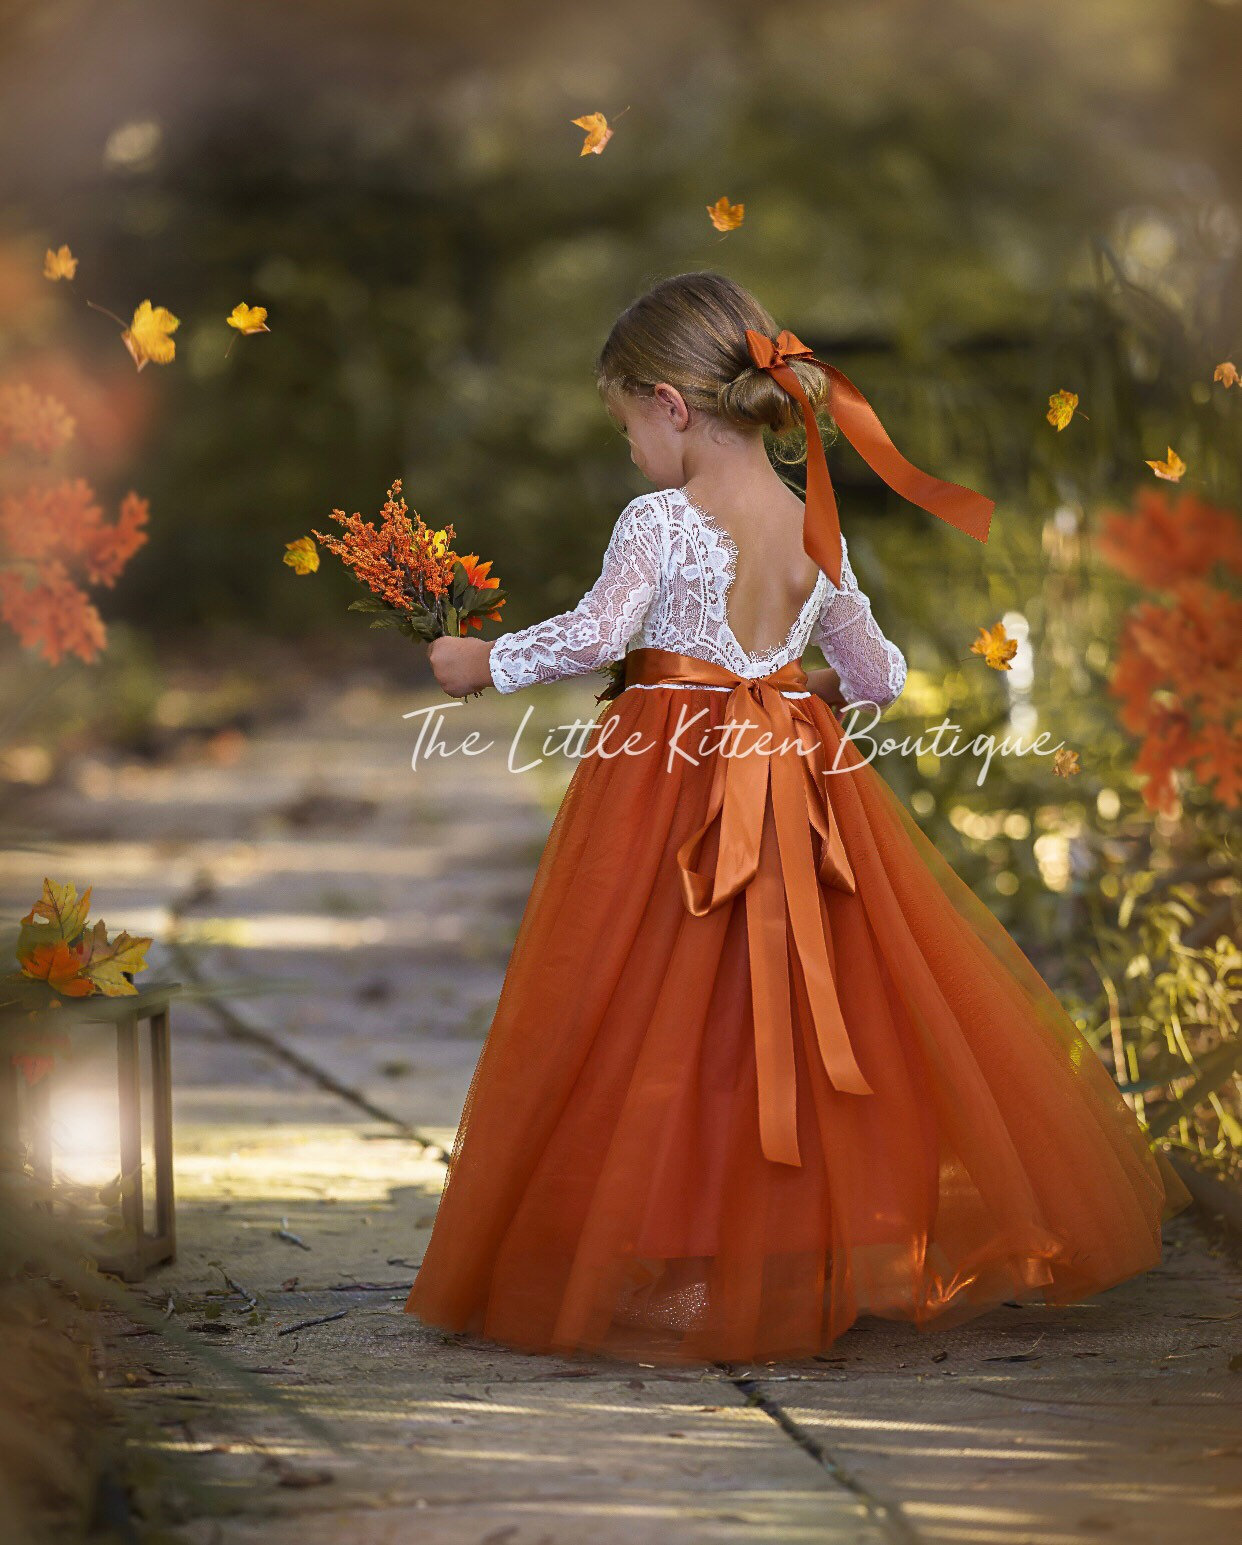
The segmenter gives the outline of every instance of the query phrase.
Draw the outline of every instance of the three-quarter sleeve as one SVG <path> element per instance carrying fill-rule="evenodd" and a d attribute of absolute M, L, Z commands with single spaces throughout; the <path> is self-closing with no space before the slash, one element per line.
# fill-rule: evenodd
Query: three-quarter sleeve
<path fill-rule="evenodd" d="M 841 587 L 829 590 L 813 629 L 812 640 L 821 650 L 829 666 L 837 671 L 846 703 L 872 702 L 882 709 L 895 701 L 905 687 L 908 663 L 899 647 L 886 637 L 872 613 L 870 599 L 858 586 L 843 535 Z"/>
<path fill-rule="evenodd" d="M 661 570 L 660 530 L 655 510 L 648 498 L 641 496 L 624 507 L 612 531 L 598 579 L 574 609 L 498 638 L 490 650 L 489 664 L 493 682 L 501 693 L 511 693 L 522 687 L 593 671 L 622 656 L 641 626 L 657 594 Z"/>

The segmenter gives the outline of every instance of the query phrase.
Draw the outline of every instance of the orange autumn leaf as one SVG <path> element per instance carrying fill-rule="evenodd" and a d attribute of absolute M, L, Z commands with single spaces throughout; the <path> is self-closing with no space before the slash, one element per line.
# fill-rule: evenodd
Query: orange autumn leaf
<path fill-rule="evenodd" d="M 711 221 L 716 230 L 723 232 L 729 232 L 739 227 L 743 220 L 745 207 L 743 203 L 731 204 L 727 196 L 722 195 L 714 205 L 706 206 Z"/>
<path fill-rule="evenodd" d="M 1002 622 L 998 622 L 989 629 L 980 627 L 975 641 L 970 646 L 972 652 L 981 655 L 990 668 L 1001 670 L 1011 670 L 1010 662 L 1016 653 L 1018 646 L 1017 641 L 1008 636 Z"/>
<path fill-rule="evenodd" d="M 1166 460 L 1147 460 L 1146 464 L 1151 467 L 1158 477 L 1171 481 L 1179 481 L 1187 469 L 1185 463 L 1169 445 Z"/>
<path fill-rule="evenodd" d="M 1047 420 L 1059 431 L 1065 428 L 1071 420 L 1080 399 L 1076 393 L 1062 389 L 1051 394 L 1049 398 L 1049 408 L 1046 416 Z"/>
<path fill-rule="evenodd" d="M 150 300 L 145 300 L 135 311 L 130 326 L 123 331 L 122 338 L 139 371 L 148 363 L 167 364 L 175 357 L 175 345 L 170 335 L 180 326 L 179 319 L 164 307 L 153 307 Z"/>
<path fill-rule="evenodd" d="M 94 985 L 89 978 L 82 975 L 83 955 L 62 941 L 36 946 L 21 962 L 22 974 L 32 979 L 46 981 L 50 987 L 64 996 L 79 997 L 90 995 L 94 990 Z"/>
<path fill-rule="evenodd" d="M 1239 373 L 1233 361 L 1225 361 L 1216 366 L 1213 375 L 1213 382 L 1222 382 L 1227 389 L 1239 383 Z"/>
<path fill-rule="evenodd" d="M 1081 771 L 1078 752 L 1066 747 L 1060 747 L 1055 754 L 1053 761 L 1053 774 L 1062 777 L 1072 777 Z"/>
<path fill-rule="evenodd" d="M 1176 775 L 1188 763 L 1191 744 L 1191 726 L 1187 715 L 1176 710 L 1154 708 L 1151 713 L 1147 735 L 1135 760 L 1134 771 L 1146 780 L 1141 790 L 1148 808 L 1171 815 L 1176 810 L 1178 799 Z"/>
<path fill-rule="evenodd" d="M 271 331 L 266 324 L 267 310 L 263 307 L 252 307 L 243 302 L 235 306 L 227 319 L 227 324 L 245 335 Z"/>
<path fill-rule="evenodd" d="M 1211 789 L 1216 798 L 1230 808 L 1237 808 L 1242 801 L 1242 740 L 1235 724 L 1205 724 L 1200 728 L 1190 763 L 1201 783 Z"/>
<path fill-rule="evenodd" d="M 1184 580 L 1174 587 L 1167 601 L 1148 600 L 1133 607 L 1123 623 L 1109 692 L 1119 700 L 1118 717 L 1125 728 L 1142 739 L 1134 769 L 1148 779 L 1141 793 L 1150 808 L 1170 812 L 1177 802 L 1176 774 L 1192 771 L 1207 792 L 1233 809 L 1242 797 L 1239 770 L 1242 747 L 1237 728 L 1242 722 L 1242 599 L 1201 580 Z"/>
<path fill-rule="evenodd" d="M 20 447 L 47 459 L 69 442 L 75 431 L 75 421 L 56 398 L 37 393 L 25 382 L 0 386 L 0 456 Z"/>
<path fill-rule="evenodd" d="M 1135 505 L 1128 511 L 1114 508 L 1103 510 L 1094 546 L 1101 557 L 1118 572 L 1155 590 L 1169 590 L 1184 579 L 1206 577 L 1218 563 L 1229 574 L 1242 575 L 1242 517 L 1232 509 L 1207 503 L 1192 493 L 1179 491 L 1176 497 L 1160 487 L 1146 485 L 1137 492 Z"/>
<path fill-rule="evenodd" d="M 73 280 L 78 262 L 67 245 L 63 245 L 56 251 L 48 249 L 45 256 L 43 271 L 44 277 L 52 281 Z"/>
<path fill-rule="evenodd" d="M 34 1053 L 16 1053 L 11 1058 L 11 1064 L 21 1072 L 27 1087 L 35 1085 L 55 1067 L 55 1057 Z"/>
<path fill-rule="evenodd" d="M 90 485 L 80 478 L 47 479 L 46 474 L 5 465 L 0 480 L 0 618 L 25 647 L 37 651 L 54 666 L 71 653 L 90 663 L 106 643 L 105 625 L 85 589 L 86 584 L 113 585 L 134 553 L 147 541 L 148 503 L 132 491 L 124 497 L 116 520 L 107 521 Z M 27 450 L 33 458 L 50 459 L 73 435 L 74 423 L 59 402 L 20 384 L 0 388 L 0 457 Z"/>
<path fill-rule="evenodd" d="M 0 619 L 8 625 L 23 647 L 40 653 L 49 665 L 58 665 L 69 654 L 75 655 L 86 663 L 91 663 L 106 645 L 106 630 L 99 612 L 58 563 L 51 564 L 32 582 L 25 582 L 20 575 L 0 571 Z"/>
<path fill-rule="evenodd" d="M 600 154 L 613 135 L 614 129 L 610 127 L 604 113 L 594 112 L 571 120 L 574 125 L 584 130 L 586 136 L 580 151 L 580 156 L 591 154 Z"/>
<path fill-rule="evenodd" d="M 282 561 L 301 576 L 318 571 L 320 564 L 319 552 L 312 538 L 307 535 L 294 541 L 286 544 L 286 551 Z"/>

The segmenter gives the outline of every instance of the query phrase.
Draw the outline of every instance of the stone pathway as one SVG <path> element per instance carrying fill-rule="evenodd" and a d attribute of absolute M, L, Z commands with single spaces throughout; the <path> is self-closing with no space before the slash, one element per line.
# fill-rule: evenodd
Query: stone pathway
<path fill-rule="evenodd" d="M 581 683 L 451 711 L 497 740 L 489 755 L 408 766 L 418 721 L 400 717 L 437 699 L 363 684 L 322 697 L 308 716 L 162 764 L 84 757 L 21 812 L 56 842 L 0 854 L 3 906 L 25 909 L 44 872 L 90 884 L 109 923 L 184 943 L 176 966 L 216 983 L 250 982 L 245 996 L 178 1004 L 174 1018 L 179 1260 L 148 1278 L 150 1298 L 214 1354 L 209 1366 L 153 1336 L 113 1336 L 109 1374 L 145 1442 L 174 1456 L 190 1542 L 486 1542 L 497 1545 L 671 1541 L 960 1542 L 1047 1545 L 1102 1539 L 1222 1545 L 1242 1529 L 1242 1265 L 1184 1217 L 1169 1227 L 1165 1265 L 1141 1279 L 1071 1310 L 1002 1309 L 961 1329 L 934 1333 L 867 1321 L 808 1364 L 665 1369 L 520 1354 L 431 1332 L 400 1312 L 442 1187 L 443 1163 L 410 1134 L 447 1148 L 496 996 L 530 877 L 568 770 L 558 760 L 515 778 L 503 754 L 532 706 L 519 750 L 529 760 L 544 726 L 591 714 L 591 691 Z M 324 1426 L 313 1434 L 255 1392 L 283 1390 Z M 249 1370 L 250 1387 L 229 1382 L 223 1364 Z"/>

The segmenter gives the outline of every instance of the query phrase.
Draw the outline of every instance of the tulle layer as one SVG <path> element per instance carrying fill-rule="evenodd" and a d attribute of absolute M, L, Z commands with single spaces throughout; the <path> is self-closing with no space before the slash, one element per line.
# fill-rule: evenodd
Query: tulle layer
<path fill-rule="evenodd" d="M 597 1354 L 660 1363 L 798 1359 L 824 1350 L 862 1314 L 949 1325 L 1008 1299 L 1078 1300 L 1158 1263 L 1161 1221 L 1190 1201 L 1174 1172 L 1151 1152 L 1106 1069 L 1009 934 L 935 849 L 873 766 L 846 744 L 838 720 L 819 699 L 803 700 L 829 764 L 852 768 L 824 780 L 856 888 L 819 890 L 833 976 L 854 1053 L 872 1094 L 838 1093 L 818 1052 L 797 951 L 790 949 L 798 1165 L 770 1161 L 761 1151 L 746 912 L 742 897 L 700 917 L 687 911 L 675 855 L 705 818 L 715 758 L 669 755 L 670 736 L 683 746 L 687 699 L 704 727 L 725 719 L 727 693 L 669 687 L 626 691 L 601 714 L 613 750 L 631 736 L 649 752 L 586 757 L 578 766 L 548 838 L 511 958 L 496 1014 L 469 1089 L 431 1239 L 405 1308 L 426 1323 L 530 1351 Z M 777 863 L 774 834 L 766 832 L 760 867 Z"/>

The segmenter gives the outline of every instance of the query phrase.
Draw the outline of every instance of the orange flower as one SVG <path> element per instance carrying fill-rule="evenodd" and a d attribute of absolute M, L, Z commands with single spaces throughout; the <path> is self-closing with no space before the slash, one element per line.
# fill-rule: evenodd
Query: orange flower
<path fill-rule="evenodd" d="M 467 581 L 474 588 L 486 590 L 499 588 L 499 578 L 489 576 L 493 559 L 481 563 L 477 554 L 465 555 L 459 559 L 465 569 Z M 472 628 L 481 631 L 483 620 L 499 621 L 501 617 L 501 609 L 505 603 L 502 599 L 495 608 L 485 613 L 468 617 L 463 620 L 462 632 Z"/>

